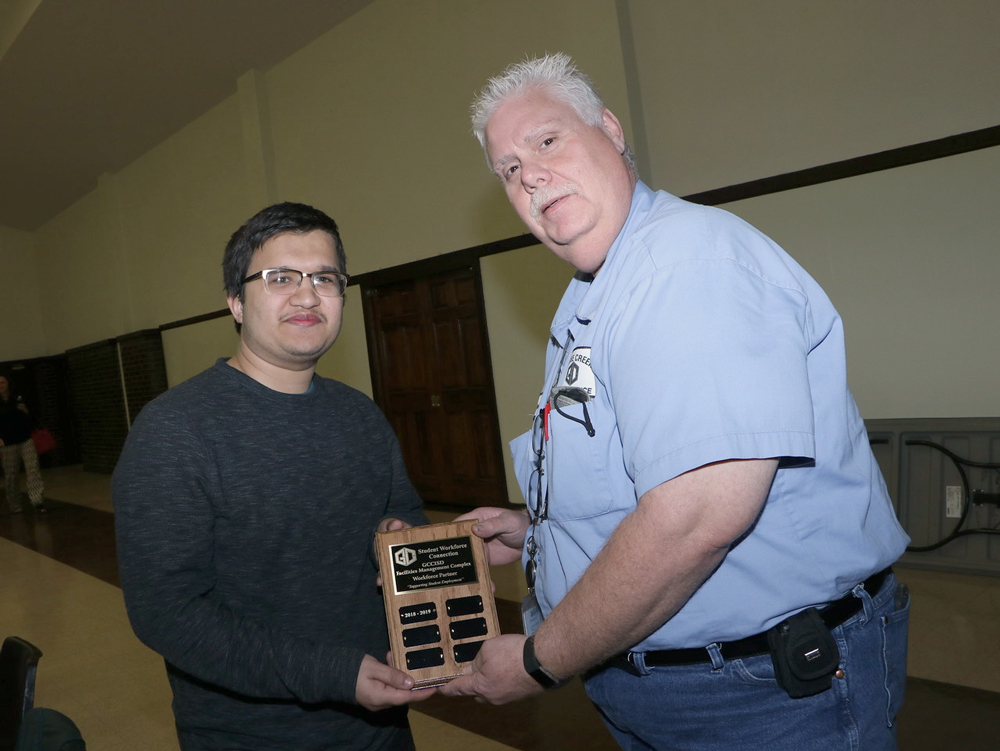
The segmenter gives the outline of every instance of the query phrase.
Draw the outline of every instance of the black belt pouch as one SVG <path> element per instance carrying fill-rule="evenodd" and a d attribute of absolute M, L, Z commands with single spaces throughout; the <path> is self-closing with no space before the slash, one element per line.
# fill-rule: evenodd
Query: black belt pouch
<path fill-rule="evenodd" d="M 785 620 L 769 630 L 767 636 L 777 681 L 791 698 L 802 698 L 820 693 L 830 688 L 832 674 L 838 667 L 840 655 L 835 639 L 815 608 L 809 608 Z"/>

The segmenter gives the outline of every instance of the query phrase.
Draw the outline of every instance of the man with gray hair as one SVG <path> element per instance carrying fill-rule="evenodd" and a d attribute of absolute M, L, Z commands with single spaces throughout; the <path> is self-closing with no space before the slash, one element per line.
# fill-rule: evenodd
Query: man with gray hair
<path fill-rule="evenodd" d="M 620 122 L 566 55 L 556 54 L 515 64 L 489 83 L 474 105 L 473 127 L 516 212 L 540 241 L 577 270 L 552 321 L 544 384 L 532 429 L 512 442 L 516 473 L 528 504 L 526 512 L 485 508 L 471 512 L 495 566 L 523 558 L 530 589 L 524 604 L 526 636 L 505 635 L 487 641 L 466 673 L 441 691 L 503 704 L 579 675 L 617 740 L 627 749 L 812 749 L 895 749 L 895 721 L 904 688 L 908 595 L 889 569 L 908 543 L 895 515 L 847 382 L 842 321 L 825 293 L 801 267 L 770 239 L 729 213 L 689 203 L 639 182 Z"/>

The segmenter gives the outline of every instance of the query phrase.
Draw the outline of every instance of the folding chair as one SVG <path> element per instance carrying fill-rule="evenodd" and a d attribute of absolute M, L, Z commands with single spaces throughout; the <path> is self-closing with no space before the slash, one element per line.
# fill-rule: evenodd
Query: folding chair
<path fill-rule="evenodd" d="M 5 639 L 0 650 L 0 751 L 14 751 L 20 727 L 24 717 L 34 704 L 34 690 L 37 665 L 43 652 L 29 642 L 18 637 L 11 636 Z"/>

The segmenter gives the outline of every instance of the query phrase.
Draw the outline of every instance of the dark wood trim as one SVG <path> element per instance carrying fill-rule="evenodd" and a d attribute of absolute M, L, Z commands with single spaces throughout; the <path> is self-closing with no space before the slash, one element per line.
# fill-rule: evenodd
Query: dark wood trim
<path fill-rule="evenodd" d="M 686 200 L 705 205 L 717 205 L 819 184 L 905 166 L 1000 145 L 1000 125 L 957 135 L 897 148 L 797 171 L 685 196 Z"/>
<path fill-rule="evenodd" d="M 538 244 L 538 239 L 529 233 L 518 236 L 413 261 L 387 268 L 352 276 L 351 283 L 360 285 L 363 289 L 415 278 L 431 276 L 459 268 L 477 266 L 480 258 Z"/>
<path fill-rule="evenodd" d="M 117 342 L 123 342 L 138 338 L 144 337 L 154 333 L 158 334 L 162 331 L 162 327 L 158 327 L 158 328 L 139 330 L 118 336 L 113 340 Z"/>
<path fill-rule="evenodd" d="M 161 332 L 190 325 L 204 322 L 231 315 L 231 311 L 227 308 L 215 311 L 210 313 L 199 315 L 165 324 L 158 326 Z"/>
<path fill-rule="evenodd" d="M 69 354 L 83 352 L 92 349 L 115 344 L 117 340 L 116 338 L 107 338 L 65 350 L 63 354 Z"/>

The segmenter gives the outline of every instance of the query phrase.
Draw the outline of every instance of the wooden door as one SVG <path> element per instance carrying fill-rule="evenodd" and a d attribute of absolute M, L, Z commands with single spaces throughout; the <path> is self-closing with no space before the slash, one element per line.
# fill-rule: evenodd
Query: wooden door
<path fill-rule="evenodd" d="M 412 481 L 427 503 L 463 508 L 508 504 L 478 267 L 468 268 L 366 288 L 364 293 L 375 398 L 397 433 Z"/>

